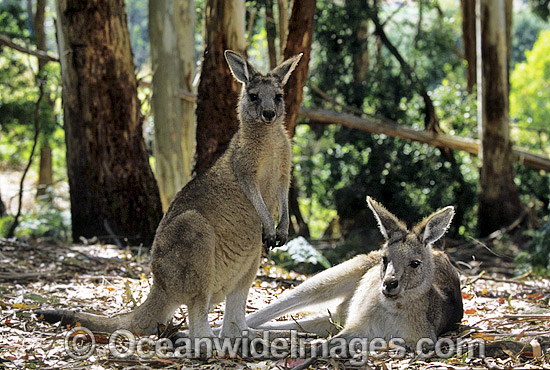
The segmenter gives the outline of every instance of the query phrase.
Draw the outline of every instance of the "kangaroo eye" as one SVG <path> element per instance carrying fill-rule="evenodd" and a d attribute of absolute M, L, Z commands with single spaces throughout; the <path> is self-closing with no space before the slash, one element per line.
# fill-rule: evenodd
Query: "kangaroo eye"
<path fill-rule="evenodd" d="M 276 94 L 275 99 L 278 101 L 282 101 L 283 97 L 283 94 Z"/>
<path fill-rule="evenodd" d="M 258 94 L 256 94 L 250 93 L 249 95 L 249 99 L 253 102 L 257 101 L 259 99 Z"/>
<path fill-rule="evenodd" d="M 419 267 L 421 263 L 421 261 L 419 260 L 414 260 L 410 262 L 410 267 L 415 268 Z"/>

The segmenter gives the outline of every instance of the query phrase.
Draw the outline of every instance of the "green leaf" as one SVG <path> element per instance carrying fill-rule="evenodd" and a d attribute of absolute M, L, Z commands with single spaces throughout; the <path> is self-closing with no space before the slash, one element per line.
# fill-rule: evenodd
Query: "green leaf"
<path fill-rule="evenodd" d="M 39 303 L 46 303 L 48 300 L 40 295 L 35 293 L 30 293 L 23 296 L 26 298 Z"/>

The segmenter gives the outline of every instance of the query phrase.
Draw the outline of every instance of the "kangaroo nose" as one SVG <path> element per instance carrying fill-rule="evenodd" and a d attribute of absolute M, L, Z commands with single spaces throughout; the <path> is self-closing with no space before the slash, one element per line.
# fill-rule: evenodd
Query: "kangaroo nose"
<path fill-rule="evenodd" d="M 271 122 L 275 116 L 275 111 L 273 110 L 264 110 L 262 113 L 262 114 L 264 121 L 269 122 Z"/>
<path fill-rule="evenodd" d="M 384 281 L 384 284 L 386 291 L 390 292 L 398 287 L 398 280 L 396 279 L 390 279 L 392 280 L 388 280 Z"/>

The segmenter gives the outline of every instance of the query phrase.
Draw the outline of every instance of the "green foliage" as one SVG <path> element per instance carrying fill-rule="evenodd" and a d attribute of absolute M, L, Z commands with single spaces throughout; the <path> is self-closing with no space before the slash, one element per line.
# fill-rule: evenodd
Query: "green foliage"
<path fill-rule="evenodd" d="M 68 211 L 61 210 L 58 206 L 51 202 L 44 202 L 39 204 L 37 209 L 21 216 L 20 222 L 15 231 L 15 236 L 19 238 L 35 238 L 49 237 L 56 240 L 65 241 L 70 240 L 70 217 Z M 0 217 L 0 234 L 5 236 L 13 221 L 13 216 Z"/>
<path fill-rule="evenodd" d="M 512 69 L 518 63 L 523 62 L 526 58 L 524 51 L 531 50 L 539 35 L 540 31 L 549 29 L 550 25 L 546 22 L 536 17 L 534 17 L 530 11 L 526 9 L 523 9 L 513 15 L 512 44 L 510 54 Z"/>
<path fill-rule="evenodd" d="M 34 114 L 39 93 L 38 84 L 43 84 L 44 94 L 39 111 L 39 117 L 40 143 L 62 149 L 61 151 L 53 150 L 58 156 L 53 160 L 58 164 L 64 164 L 64 142 L 62 129 L 57 123 L 56 116 L 61 111 L 60 66 L 56 63 L 48 63 L 38 74 L 38 64 L 36 58 L 7 48 L 2 48 L 0 57 L 0 167 L 19 167 L 28 161 L 34 133 Z M 32 42 L 26 26 L 26 12 L 21 8 L 20 2 L 8 1 L 0 5 L 0 18 L 5 22 L 0 22 L 0 32 L 10 35 L 16 42 L 27 43 Z"/>
<path fill-rule="evenodd" d="M 30 153 L 32 145 L 32 141 L 29 137 L 28 127 L 22 126 L 18 126 L 14 125 L 12 129 L 6 132 L 2 132 L 2 136 L 0 138 L 0 163 L 2 167 L 13 168 L 19 167 L 28 161 L 28 157 Z"/>
<path fill-rule="evenodd" d="M 534 13 L 542 19 L 546 21 L 548 21 L 548 20 L 550 16 L 550 0 L 529 0 L 529 2 Z"/>
<path fill-rule="evenodd" d="M 527 244 L 523 252 L 520 253 L 516 258 L 516 262 L 520 270 L 525 271 L 532 269 L 535 274 L 538 275 L 550 276 L 550 219 L 547 215 L 545 222 L 541 228 L 535 231 L 528 232 L 533 239 Z"/>
<path fill-rule="evenodd" d="M 465 95 L 459 71 L 462 63 L 454 53 L 455 41 L 458 26 L 452 16 L 439 17 L 432 2 L 425 2 L 420 34 L 417 34 L 418 7 L 406 6 L 399 10 L 393 6 L 369 10 L 362 1 L 333 2 L 320 0 L 316 23 L 316 43 L 312 79 L 321 89 L 342 104 L 358 107 L 369 113 L 392 119 L 403 125 L 422 128 L 424 116 L 424 103 L 417 93 L 421 88 L 434 89 L 430 93 L 436 105 L 442 128 L 450 133 L 475 136 L 475 98 Z M 333 256 L 334 260 L 377 248 L 375 241 L 380 239 L 374 220 L 366 205 L 365 199 L 368 194 L 389 207 L 399 217 L 410 223 L 417 221 L 420 217 L 446 205 L 453 204 L 459 207 L 454 232 L 468 235 L 473 229 L 477 179 L 477 168 L 469 156 L 461 153 L 443 153 L 437 148 L 417 143 L 335 126 L 306 128 L 298 127 L 295 138 L 295 166 L 301 193 L 326 210 L 337 210 L 347 243 Z M 369 32 L 373 35 L 362 40 L 357 30 L 372 11 L 377 11 L 388 36 L 409 65 L 414 66 L 416 83 L 412 82 L 403 72 L 395 57 L 383 46 L 378 48 L 371 21 Z M 311 105 L 333 108 L 314 94 L 307 102 Z M 358 52 L 368 54 L 361 63 Z"/>
<path fill-rule="evenodd" d="M 368 113 L 389 118 L 401 124 L 419 129 L 423 126 L 425 103 L 418 93 L 424 87 L 434 103 L 442 130 L 447 134 L 473 138 L 478 138 L 476 96 L 465 92 L 463 61 L 459 59 L 455 50 L 461 32 L 457 8 L 444 7 L 444 14 L 439 15 L 434 2 L 423 2 L 422 19 L 420 23 L 418 3 L 400 6 L 386 3 L 377 8 L 370 8 L 372 3 L 357 1 L 336 2 L 319 0 L 318 6 L 311 81 L 341 104 L 357 107 Z M 334 253 L 334 260 L 377 247 L 371 241 L 377 239 L 367 231 L 376 227 L 365 205 L 365 196 L 370 195 L 382 202 L 408 223 L 445 205 L 452 204 L 458 208 L 450 235 L 474 236 L 476 223 L 476 203 L 479 172 L 477 159 L 464 152 L 447 152 L 429 146 L 336 126 L 326 127 L 298 127 L 295 138 L 295 167 L 299 188 L 304 199 L 299 202 L 307 219 L 316 219 L 315 213 L 337 211 L 346 240 L 343 251 Z M 547 174 L 533 171 L 518 164 L 516 183 L 524 201 L 534 195 L 547 207 L 550 180 Z M 549 27 L 526 11 L 520 11 L 515 22 L 513 54 L 518 60 L 533 43 L 540 29 Z M 386 34 L 408 65 L 413 66 L 416 83 L 408 78 L 395 58 L 383 44 L 380 48 L 372 21 L 367 21 L 367 32 L 362 35 L 358 31 L 373 12 L 377 12 Z M 522 83 L 539 85 L 534 89 L 540 97 L 540 114 L 548 114 L 549 88 L 544 77 L 546 66 L 538 64 L 533 75 L 521 77 Z M 547 133 L 519 131 L 515 129 L 512 134 L 516 143 L 541 151 L 547 146 Z M 334 109 L 333 105 L 314 95 L 306 95 L 305 103 L 312 106 Z M 514 92 L 523 104 L 530 104 L 523 91 Z M 539 122 L 548 122 L 550 117 L 544 116 Z"/>
<path fill-rule="evenodd" d="M 298 237 L 290 241 L 283 246 L 275 248 L 270 254 L 270 258 L 278 265 L 286 269 L 297 271 L 304 274 L 310 274 L 317 271 L 331 267 L 330 263 L 327 259 L 302 237 Z"/>
<path fill-rule="evenodd" d="M 532 50 L 526 52 L 526 62 L 517 64 L 511 76 L 511 86 L 510 103 L 511 115 L 523 128 L 547 130 L 547 124 L 550 120 L 550 30 L 541 32 L 538 39 L 534 45 Z M 520 138 L 527 145 L 532 144 L 528 136 L 536 137 L 535 133 Z"/>
<path fill-rule="evenodd" d="M 525 51 L 526 61 L 516 64 L 510 78 L 511 85 L 510 98 L 510 112 L 513 123 L 512 136 L 517 145 L 548 156 L 550 153 L 549 149 L 550 130 L 548 126 L 550 119 L 550 30 L 540 31 L 538 39 L 533 45 L 533 49 Z M 529 197 L 535 196 L 542 202 L 545 209 L 550 205 L 550 178 L 547 173 L 534 171 L 518 165 L 516 169 L 516 183 L 525 201 L 529 201 Z"/>
<path fill-rule="evenodd" d="M 27 28 L 28 17 L 24 9 L 22 8 L 21 1 L 15 0 L 4 0 L 0 5 L 0 32 L 11 38 L 21 39 L 29 41 L 30 37 L 30 34 Z"/>
<path fill-rule="evenodd" d="M 8 232 L 13 222 L 14 218 L 15 217 L 9 216 L 4 216 L 0 217 L 0 234 L 2 237 L 7 235 Z"/>

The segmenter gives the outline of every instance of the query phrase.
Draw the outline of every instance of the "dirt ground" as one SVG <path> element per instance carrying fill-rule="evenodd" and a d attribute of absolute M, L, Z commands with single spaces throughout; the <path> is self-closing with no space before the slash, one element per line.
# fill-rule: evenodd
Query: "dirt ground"
<path fill-rule="evenodd" d="M 267 358 L 256 360 L 244 356 L 211 358 L 206 360 L 173 358 L 155 355 L 149 358 L 134 356 L 125 359 L 115 358 L 108 352 L 107 338 L 98 336 L 92 356 L 82 359 L 74 359 L 69 354 L 66 344 L 68 329 L 38 320 L 33 311 L 38 308 L 64 308 L 110 315 L 130 310 L 146 297 L 150 285 L 148 255 L 138 250 L 121 250 L 114 246 L 97 244 L 79 245 L 59 245 L 46 239 L 30 243 L 0 239 L 0 367 L 8 369 L 148 369 L 152 368 L 251 369 L 285 369 L 300 364 L 304 360 L 288 358 L 279 359 Z M 492 254 L 486 263 L 477 257 L 487 253 L 473 246 L 471 251 L 463 247 L 460 264 L 465 315 L 460 329 L 446 336 L 453 341 L 461 340 L 468 345 L 480 340 L 485 343 L 485 357 L 456 354 L 447 359 L 437 358 L 409 357 L 402 359 L 392 358 L 392 351 L 384 348 L 370 355 L 365 364 L 358 365 L 348 360 L 317 360 L 313 368 L 346 369 L 356 368 L 373 369 L 475 369 L 550 368 L 550 356 L 547 350 L 550 345 L 550 281 L 526 275 L 514 278 L 507 274 L 495 274 L 490 270 L 513 270 L 509 265 Z M 288 273 L 274 266 L 266 260 L 249 295 L 247 310 L 252 312 L 264 306 L 287 289 L 303 280 L 303 276 Z M 219 305 L 211 314 L 211 321 L 219 320 L 223 315 L 223 305 Z M 175 314 L 174 322 L 185 328 L 183 308 Z"/>

